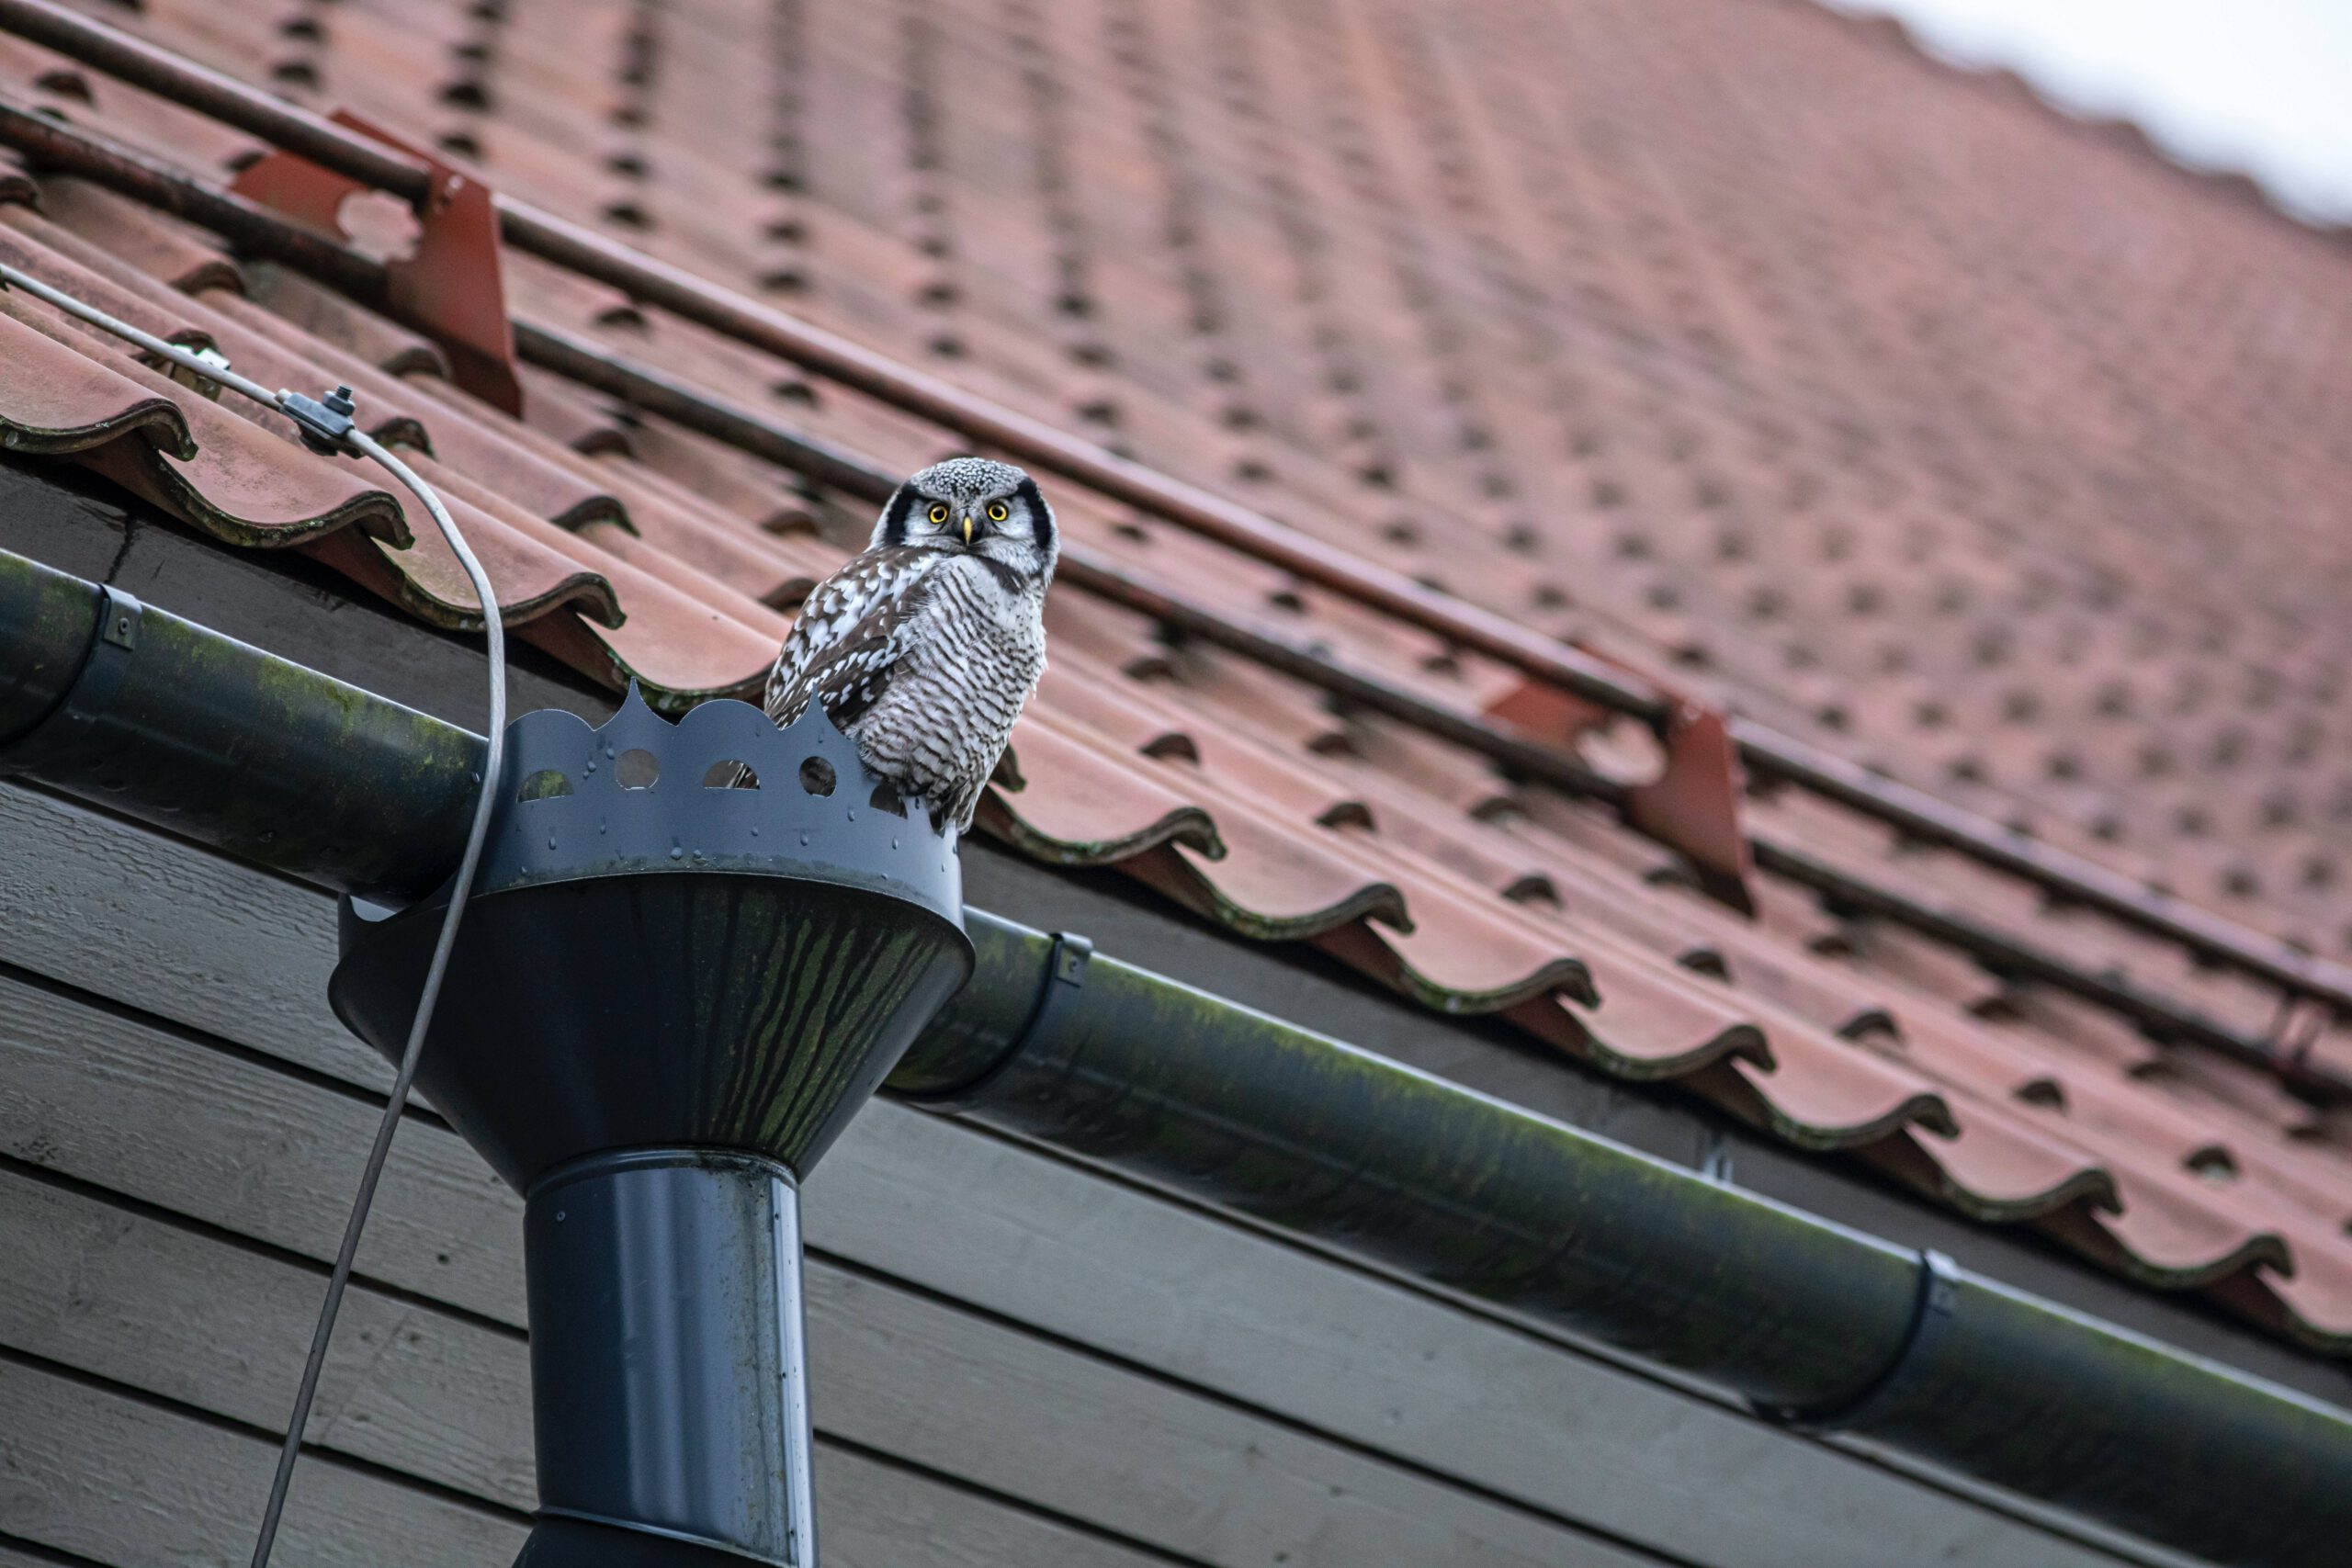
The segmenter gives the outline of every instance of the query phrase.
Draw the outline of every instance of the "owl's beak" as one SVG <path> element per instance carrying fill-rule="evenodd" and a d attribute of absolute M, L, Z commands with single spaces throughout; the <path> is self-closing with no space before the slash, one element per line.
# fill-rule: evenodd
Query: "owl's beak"
<path fill-rule="evenodd" d="M 974 518 L 972 513 L 968 511 L 964 513 L 962 520 L 962 532 L 965 542 L 968 547 L 972 541 L 974 531 Z"/>

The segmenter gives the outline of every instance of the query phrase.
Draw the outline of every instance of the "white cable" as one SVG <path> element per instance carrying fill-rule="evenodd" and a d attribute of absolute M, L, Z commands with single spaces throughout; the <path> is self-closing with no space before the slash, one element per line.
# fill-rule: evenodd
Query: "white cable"
<path fill-rule="evenodd" d="M 217 365 L 109 315 L 10 265 L 0 264 L 0 284 L 16 287 L 62 310 L 261 402 L 277 407 L 281 396 L 229 368 L 225 364 Z"/>
<path fill-rule="evenodd" d="M 425 977 L 418 1007 L 334 1263 L 252 1561 L 252 1568 L 266 1568 L 321 1371 L 365 1223 L 403 1108 L 411 1089 L 462 915 L 486 841 L 496 781 L 500 779 L 506 717 L 503 630 L 489 579 L 436 494 L 409 467 L 373 438 L 355 428 L 345 437 L 354 448 L 382 466 L 422 501 L 466 571 L 482 609 L 492 675 L 487 753 L 477 807 Z"/>
<path fill-rule="evenodd" d="M 419 1064 L 457 933 L 486 841 L 497 781 L 502 772 L 506 720 L 505 649 L 503 626 L 490 579 L 435 492 L 400 458 L 325 402 L 287 390 L 272 392 L 260 384 L 124 322 L 6 264 L 0 264 L 0 287 L 14 287 L 139 347 L 287 414 L 307 434 L 304 437 L 346 447 L 379 463 L 420 501 L 463 568 L 482 612 L 490 671 L 488 747 L 477 805 L 400 1064 L 353 1203 L 318 1319 L 253 1556 L 252 1568 L 267 1567 L 326 1353 L 367 1218 Z"/>

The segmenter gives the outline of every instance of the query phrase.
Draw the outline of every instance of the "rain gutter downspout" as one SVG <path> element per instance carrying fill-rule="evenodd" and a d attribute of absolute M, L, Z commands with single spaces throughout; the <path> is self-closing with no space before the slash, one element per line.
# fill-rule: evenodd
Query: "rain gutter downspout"
<path fill-rule="evenodd" d="M 1771 1418 L 1852 1434 L 2214 1562 L 2308 1568 L 2336 1562 L 2352 1530 L 2352 1415 L 1781 1204 L 1720 1184 L 1372 1054 L 978 911 L 967 911 L 977 974 L 889 1080 L 899 1097 L 1059 1146 L 1691 1373 L 1738 1393 Z M 456 857 L 482 742 L 458 729 L 67 575 L 0 552 L 0 771 L 328 887 L 392 896 L 423 892 Z M 129 614 L 131 647 L 107 635 Z"/>

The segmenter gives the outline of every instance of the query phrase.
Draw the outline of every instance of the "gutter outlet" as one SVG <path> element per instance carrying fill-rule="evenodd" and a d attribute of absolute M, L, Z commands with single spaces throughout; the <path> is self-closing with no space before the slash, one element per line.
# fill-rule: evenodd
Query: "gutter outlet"
<path fill-rule="evenodd" d="M 707 703 L 673 726 L 634 694 L 601 729 L 558 710 L 526 715 L 513 724 L 490 839 L 420 1062 L 417 1089 L 526 1201 L 526 1236 L 540 1517 L 518 1562 L 532 1568 L 656 1568 L 730 1562 L 811 1568 L 816 1558 L 801 1290 L 797 1185 L 972 966 L 954 845 L 913 802 L 902 818 L 878 807 L 854 749 L 817 707 L 785 731 L 744 703 Z M 388 1057 L 401 1053 L 442 912 L 439 892 L 397 912 L 346 897 L 331 998 L 340 1018 Z"/>

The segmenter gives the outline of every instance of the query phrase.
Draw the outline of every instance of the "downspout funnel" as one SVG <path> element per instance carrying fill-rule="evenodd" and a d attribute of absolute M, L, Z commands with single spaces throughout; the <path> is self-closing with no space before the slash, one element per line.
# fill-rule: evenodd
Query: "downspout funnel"
<path fill-rule="evenodd" d="M 797 1185 L 972 967 L 952 835 L 933 829 L 919 801 L 897 809 L 817 705 L 786 731 L 744 703 L 709 702 L 671 725 L 632 693 L 602 729 L 558 710 L 530 713 L 512 725 L 492 833 L 421 1060 L 418 1090 L 525 1197 L 540 1516 L 517 1563 L 531 1568 L 650 1568 L 748 1562 L 806 1568 L 815 1562 L 797 1214 Z M 332 1001 L 343 1021 L 390 1058 L 402 1048 L 447 892 L 394 913 L 345 898 Z M 757 787 L 726 787 L 747 766 Z"/>

